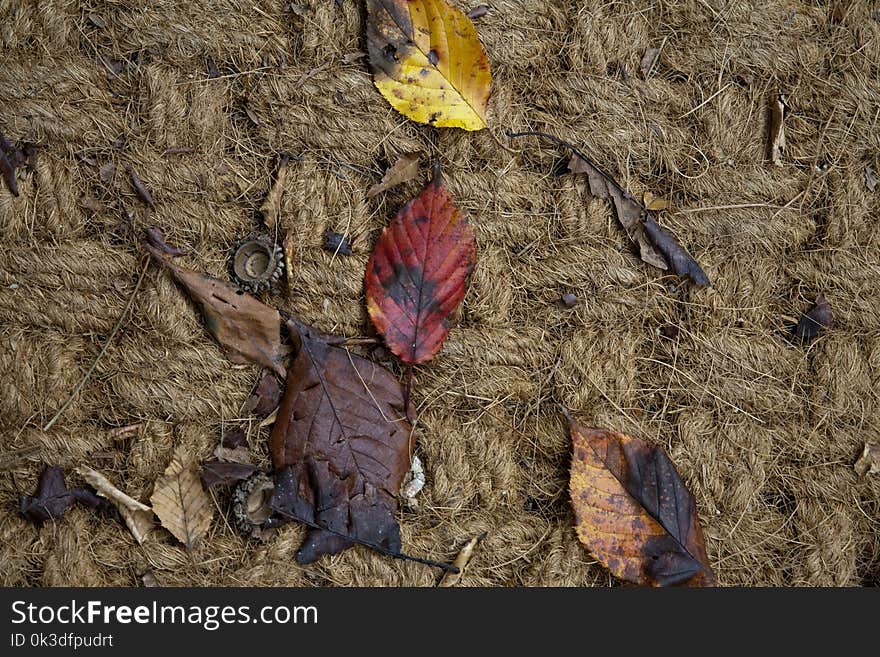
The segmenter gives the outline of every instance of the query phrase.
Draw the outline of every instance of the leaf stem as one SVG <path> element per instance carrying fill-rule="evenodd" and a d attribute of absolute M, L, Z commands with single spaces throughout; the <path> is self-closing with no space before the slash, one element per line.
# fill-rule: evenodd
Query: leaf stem
<path fill-rule="evenodd" d="M 508 137 L 515 138 L 531 136 L 544 138 L 549 140 L 568 149 L 591 166 L 598 170 L 600 174 L 614 182 L 614 177 L 610 175 L 591 158 L 584 154 L 572 144 L 554 135 L 539 131 L 527 131 L 515 133 L 507 130 Z"/>

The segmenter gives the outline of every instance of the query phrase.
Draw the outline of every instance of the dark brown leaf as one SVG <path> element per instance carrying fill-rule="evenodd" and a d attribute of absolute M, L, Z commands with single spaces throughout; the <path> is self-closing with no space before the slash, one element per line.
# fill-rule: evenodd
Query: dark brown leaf
<path fill-rule="evenodd" d="M 21 165 L 21 160 L 20 151 L 7 140 L 1 132 L 0 134 L 0 172 L 10 192 L 15 196 L 19 196 L 19 191 L 16 178 L 16 168 Z"/>
<path fill-rule="evenodd" d="M 244 413 L 250 413 L 259 417 L 266 417 L 272 413 L 279 405 L 281 397 L 281 390 L 277 378 L 269 371 L 264 371 L 256 387 L 244 405 L 243 410 Z"/>
<path fill-rule="evenodd" d="M 313 527 L 297 554 L 297 561 L 302 564 L 311 563 L 323 555 L 335 554 L 360 541 L 394 553 L 400 552 L 399 529 L 396 522 L 397 494 L 410 463 L 411 427 L 402 417 L 403 393 L 401 385 L 389 371 L 377 364 L 328 344 L 326 337 L 292 319 L 288 324 L 289 332 L 297 344 L 298 354 L 291 367 L 286 390 L 269 440 L 277 484 L 272 499 L 272 509 L 286 518 L 297 519 Z"/>
<path fill-rule="evenodd" d="M 201 477 L 204 486 L 208 488 L 219 485 L 231 484 L 248 478 L 258 469 L 254 466 L 245 464 L 224 462 L 217 460 L 214 460 L 203 463 Z"/>
<path fill-rule="evenodd" d="M 281 376 L 285 376 L 286 372 L 282 362 L 289 349 L 281 343 L 280 329 L 281 319 L 278 311 L 232 285 L 221 280 L 186 269 L 175 264 L 166 248 L 159 247 L 157 243 L 165 244 L 160 232 L 156 229 L 148 233 L 146 247 L 158 263 L 169 270 L 174 277 L 200 306 L 206 321 L 206 327 L 225 350 L 229 359 L 237 363 L 255 363 L 271 369 Z"/>
<path fill-rule="evenodd" d="M 647 263 L 662 270 L 667 270 L 668 266 L 666 261 L 656 249 L 646 234 L 641 218 L 644 212 L 644 207 L 611 178 L 590 162 L 575 154 L 571 158 L 568 165 L 569 171 L 576 174 L 581 173 L 587 173 L 590 191 L 593 196 L 606 200 L 610 199 L 615 209 L 617 218 L 626 231 L 632 241 L 638 245 L 641 259 Z"/>
<path fill-rule="evenodd" d="M 665 230 L 658 225 L 652 215 L 648 214 L 644 223 L 644 229 L 646 234 L 651 240 L 659 252 L 664 255 L 675 273 L 681 276 L 688 276 L 696 284 L 702 286 L 710 286 L 710 281 L 700 266 L 680 244 Z"/>
<path fill-rule="evenodd" d="M 240 427 L 224 431 L 221 440 L 221 446 L 232 451 L 239 448 L 249 448 L 249 444 L 245 433 Z"/>
<path fill-rule="evenodd" d="M 211 56 L 206 59 L 206 68 L 210 79 L 221 77 L 221 74 L 215 62 Z"/>
<path fill-rule="evenodd" d="M 419 173 L 420 155 L 417 151 L 410 153 L 405 153 L 398 158 L 393 165 L 386 170 L 380 182 L 372 186 L 367 192 L 367 196 L 371 198 L 378 194 L 415 178 Z"/>
<path fill-rule="evenodd" d="M 63 471 L 60 466 L 47 466 L 40 477 L 37 490 L 34 496 L 22 496 L 19 501 L 19 511 L 27 519 L 38 524 L 48 520 L 56 520 L 62 518 L 67 508 L 75 501 L 91 507 L 96 507 L 108 508 L 107 503 L 95 494 L 92 490 L 84 488 L 68 489 L 65 483 Z"/>
<path fill-rule="evenodd" d="M 831 307 L 823 295 L 819 293 L 812 308 L 803 315 L 795 327 L 794 332 L 797 337 L 804 341 L 809 341 L 815 339 L 818 335 L 823 327 L 831 327 L 833 324 L 833 317 Z"/>
<path fill-rule="evenodd" d="M 186 252 L 182 249 L 168 244 L 164 239 L 162 232 L 157 227 L 150 227 L 146 229 L 146 238 L 149 244 L 165 254 L 172 256 L 177 256 L 184 255 Z"/>
<path fill-rule="evenodd" d="M 137 173 L 133 167 L 130 164 L 127 168 L 131 181 L 133 187 L 145 204 L 152 208 L 156 208 L 151 195 L 148 189 L 140 179 Z"/>

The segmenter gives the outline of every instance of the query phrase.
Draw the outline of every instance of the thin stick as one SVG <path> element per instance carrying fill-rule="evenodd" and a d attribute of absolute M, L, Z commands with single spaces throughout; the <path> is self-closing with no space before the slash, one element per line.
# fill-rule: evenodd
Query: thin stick
<path fill-rule="evenodd" d="M 123 312 L 91 366 L 77 385 L 67 400 L 49 422 L 43 427 L 43 431 L 48 431 L 72 403 L 96 369 L 97 365 L 108 349 L 118 331 L 121 327 L 132 306 L 151 261 L 149 256 L 145 262 L 135 288 L 128 301 Z"/>
<path fill-rule="evenodd" d="M 302 518 L 288 512 L 275 509 L 275 511 L 285 517 L 302 523 L 314 529 L 322 530 L 345 539 L 353 543 L 360 544 L 370 548 L 388 556 L 406 561 L 410 561 L 437 568 L 453 573 L 459 573 L 460 569 L 453 565 L 413 556 L 404 553 L 391 550 L 379 545 L 366 540 L 355 537 L 345 533 L 336 531 L 330 528 Z"/>
<path fill-rule="evenodd" d="M 614 177 L 609 174 L 594 161 L 580 151 L 572 144 L 554 135 L 538 131 L 528 131 L 516 133 L 508 131 L 507 133 L 508 137 L 513 138 L 529 136 L 541 137 L 552 141 L 568 149 L 598 171 L 603 176 L 614 183 Z M 619 186 L 615 181 L 615 185 Z"/>

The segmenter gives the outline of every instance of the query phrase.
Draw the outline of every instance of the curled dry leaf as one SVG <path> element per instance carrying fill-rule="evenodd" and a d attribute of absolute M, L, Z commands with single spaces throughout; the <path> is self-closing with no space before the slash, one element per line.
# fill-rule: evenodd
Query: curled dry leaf
<path fill-rule="evenodd" d="M 76 470 L 97 492 L 100 496 L 108 500 L 116 507 L 127 526 L 138 543 L 142 544 L 145 537 L 154 527 L 153 512 L 151 508 L 125 494 L 113 485 L 104 475 L 88 466 L 80 466 Z"/>
<path fill-rule="evenodd" d="M 860 477 L 876 474 L 880 473 L 880 444 L 872 443 L 866 443 L 862 454 L 854 465 L 854 469 Z"/>
<path fill-rule="evenodd" d="M 675 273 L 681 276 L 688 276 L 697 286 L 710 286 L 710 282 L 707 276 L 700 266 L 688 252 L 665 230 L 658 225 L 652 215 L 648 214 L 644 222 L 644 230 L 655 246 L 665 257 Z"/>
<path fill-rule="evenodd" d="M 570 481 L 570 494 L 575 513 L 577 536 L 598 560 L 617 577 L 641 585 L 665 586 L 685 584 L 691 586 L 714 585 L 714 578 L 706 553 L 702 530 L 698 522 L 695 501 L 663 449 L 632 437 L 602 429 L 582 428 L 569 418 L 573 450 Z"/>
<path fill-rule="evenodd" d="M 484 533 L 469 540 L 461 550 L 454 561 L 452 565 L 458 568 L 459 572 L 448 572 L 444 574 L 438 586 L 441 587 L 452 587 L 459 583 L 463 576 L 465 571 L 473 556 L 475 548 L 481 540 L 485 537 Z"/>
<path fill-rule="evenodd" d="M 210 499 L 202 487 L 197 467 L 193 461 L 185 457 L 179 448 L 175 452 L 171 462 L 163 475 L 157 479 L 151 499 L 153 510 L 163 526 L 167 529 L 190 550 L 209 529 L 213 518 L 213 508 Z"/>
<path fill-rule="evenodd" d="M 420 156 L 418 152 L 406 153 L 399 157 L 392 166 L 387 169 L 380 182 L 372 186 L 367 192 L 367 196 L 371 198 L 378 194 L 415 178 L 419 173 Z"/>
<path fill-rule="evenodd" d="M 21 152 L 0 133 L 0 174 L 3 178 L 9 191 L 15 196 L 19 196 L 19 191 L 17 183 L 17 177 L 16 168 L 22 164 Z"/>
<path fill-rule="evenodd" d="M 146 186 L 141 180 L 133 166 L 129 165 L 127 168 L 133 188 L 145 204 L 151 208 L 156 208 L 150 192 Z"/>
<path fill-rule="evenodd" d="M 285 376 L 285 369 L 282 362 L 289 349 L 281 343 L 280 327 L 281 319 L 278 311 L 232 285 L 221 280 L 180 267 L 172 261 L 171 254 L 155 245 L 155 233 L 149 237 L 146 247 L 157 262 L 167 269 L 201 307 L 208 329 L 226 352 L 229 359 L 236 363 L 255 363 L 271 369 L 281 376 Z"/>
<path fill-rule="evenodd" d="M 311 563 L 323 555 L 336 554 L 358 541 L 398 554 L 401 544 L 395 513 L 397 509 L 397 493 L 410 462 L 410 426 L 401 416 L 403 396 L 400 384 L 389 371 L 377 364 L 328 344 L 326 337 L 291 319 L 287 328 L 298 345 L 297 355 L 291 366 L 286 388 L 270 438 L 270 447 L 275 473 L 275 489 L 271 503 L 274 511 L 287 518 L 307 523 L 313 527 L 295 557 L 300 564 Z"/>
<path fill-rule="evenodd" d="M 365 279 L 368 312 L 375 327 L 384 338 L 388 348 L 405 363 L 416 364 L 430 360 L 438 353 L 449 332 L 448 319 L 463 299 L 476 258 L 475 236 L 466 216 L 457 208 L 438 171 L 420 195 L 405 206 L 383 231 L 367 264 Z"/>
<path fill-rule="evenodd" d="M 352 255 L 351 245 L 349 241 L 344 235 L 329 229 L 327 229 L 324 234 L 324 238 L 323 249 L 331 252 L 335 254 L 338 253 L 347 256 Z"/>
<path fill-rule="evenodd" d="M 242 409 L 244 413 L 249 413 L 262 418 L 267 416 L 278 407 L 281 397 L 281 390 L 277 379 L 271 371 L 264 370 L 254 390 L 246 401 Z"/>
<path fill-rule="evenodd" d="M 646 233 L 641 219 L 644 212 L 643 206 L 638 202 L 615 181 L 592 163 L 575 154 L 571 158 L 568 165 L 569 171 L 575 174 L 583 173 L 587 174 L 590 192 L 593 196 L 605 200 L 611 200 L 618 220 L 624 228 L 631 240 L 638 245 L 641 259 L 647 263 L 662 270 L 668 270 L 667 262 L 654 246 Z"/>
<path fill-rule="evenodd" d="M 801 317 L 794 329 L 795 336 L 804 341 L 809 341 L 815 339 L 819 334 L 823 327 L 831 327 L 833 324 L 833 317 L 831 307 L 822 293 L 816 297 L 815 303 L 812 308 Z"/>
<path fill-rule="evenodd" d="M 456 127 L 468 130 L 479 130 L 487 126 L 486 116 L 491 84 L 489 64 L 471 20 L 445 0 L 368 0 L 367 45 L 376 87 L 394 108 L 412 120 L 440 127 Z"/>
<path fill-rule="evenodd" d="M 786 110 L 786 97 L 782 94 L 775 96 L 771 103 L 769 134 L 769 143 L 768 147 L 770 159 L 772 163 L 778 166 L 782 166 L 782 154 L 786 146 L 784 125 L 784 121 Z"/>
<path fill-rule="evenodd" d="M 249 443 L 246 435 L 243 429 L 237 427 L 226 430 L 222 433 L 220 446 L 232 450 L 239 448 L 249 449 Z"/>
<path fill-rule="evenodd" d="M 67 509 L 72 503 L 77 502 L 94 508 L 102 507 L 107 504 L 91 490 L 84 488 L 67 489 L 63 471 L 60 466 L 47 466 L 40 477 L 35 495 L 31 496 L 22 496 L 19 501 L 19 511 L 24 517 L 33 522 L 40 524 L 48 520 L 56 520 L 62 518 Z"/>

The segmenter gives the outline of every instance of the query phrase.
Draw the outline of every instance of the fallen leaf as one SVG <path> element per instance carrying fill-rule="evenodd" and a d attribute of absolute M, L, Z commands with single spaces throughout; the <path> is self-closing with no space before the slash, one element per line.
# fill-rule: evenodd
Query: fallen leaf
<path fill-rule="evenodd" d="M 152 509 L 124 493 L 117 488 L 102 474 L 87 466 L 79 466 L 76 471 L 86 482 L 93 486 L 99 495 L 108 500 L 116 507 L 127 526 L 138 543 L 142 544 L 145 536 L 153 529 L 154 525 L 153 519 L 154 515 Z"/>
<path fill-rule="evenodd" d="M 63 472 L 60 466 L 47 466 L 41 475 L 38 484 L 37 490 L 34 496 L 22 496 L 19 501 L 19 511 L 27 519 L 38 524 L 48 520 L 56 520 L 62 518 L 68 507 L 75 501 L 94 508 L 102 507 L 107 504 L 91 490 L 84 488 L 67 489 Z"/>
<path fill-rule="evenodd" d="M 815 303 L 811 309 L 802 315 L 794 329 L 795 335 L 803 341 L 809 341 L 817 337 L 823 327 L 829 327 L 833 325 L 833 317 L 831 307 L 822 293 L 816 297 Z"/>
<path fill-rule="evenodd" d="M 564 293 L 561 298 L 561 301 L 564 307 L 569 308 L 573 308 L 577 303 L 577 298 L 575 294 L 571 293 Z"/>
<path fill-rule="evenodd" d="M 274 229 L 278 222 L 278 218 L 280 217 L 282 196 L 284 192 L 288 174 L 289 156 L 283 154 L 279 160 L 274 182 L 260 208 L 264 223 L 270 230 Z"/>
<path fill-rule="evenodd" d="M 232 449 L 221 445 L 215 448 L 214 452 L 214 456 L 220 460 L 220 461 L 245 465 L 252 465 L 252 456 L 249 449 L 243 445 Z"/>
<path fill-rule="evenodd" d="M 234 428 L 224 431 L 222 434 L 220 446 L 232 450 L 242 447 L 249 450 L 249 444 L 245 432 L 240 428 Z"/>
<path fill-rule="evenodd" d="M 641 60 L 640 65 L 644 78 L 648 78 L 655 66 L 661 51 L 660 49 L 651 47 L 646 49 Z"/>
<path fill-rule="evenodd" d="M 710 282 L 704 271 L 688 252 L 664 229 L 657 224 L 652 215 L 648 214 L 644 222 L 644 231 L 659 251 L 664 255 L 676 274 L 682 276 L 688 276 L 697 286 L 710 286 Z"/>
<path fill-rule="evenodd" d="M 102 203 L 98 200 L 92 197 L 87 196 L 83 196 L 79 198 L 78 204 L 81 208 L 89 210 L 96 213 L 102 211 L 104 207 Z"/>
<path fill-rule="evenodd" d="M 662 270 L 667 270 L 668 266 L 666 260 L 656 249 L 646 234 L 641 219 L 645 209 L 627 192 L 596 166 L 577 155 L 572 155 L 568 165 L 569 171 L 575 174 L 587 173 L 590 192 L 593 196 L 605 200 L 611 200 L 618 219 L 632 241 L 638 245 L 641 259 L 645 262 Z"/>
<path fill-rule="evenodd" d="M 1 132 L 0 134 L 0 172 L 10 192 L 15 196 L 19 196 L 19 191 L 16 176 L 16 169 L 21 163 L 20 151 L 7 140 Z"/>
<path fill-rule="evenodd" d="M 227 353 L 229 360 L 236 363 L 255 363 L 271 369 L 283 377 L 286 373 L 282 361 L 290 349 L 281 344 L 280 326 L 281 320 L 278 311 L 232 285 L 221 280 L 186 269 L 175 264 L 171 255 L 157 245 L 155 235 L 158 231 L 153 228 L 154 234 L 148 234 L 146 247 L 157 262 L 167 269 L 201 307 L 208 329 Z"/>
<path fill-rule="evenodd" d="M 466 14 L 468 18 L 472 19 L 477 19 L 482 17 L 486 15 L 489 11 L 489 7 L 485 4 L 481 4 L 476 6 L 472 9 Z"/>
<path fill-rule="evenodd" d="M 143 182 L 142 182 L 134 168 L 130 164 L 127 168 L 133 188 L 145 204 L 151 208 L 156 208 L 150 192 Z"/>
<path fill-rule="evenodd" d="M 264 371 L 261 376 L 256 387 L 244 404 L 242 412 L 255 415 L 258 417 L 267 417 L 273 410 L 277 408 L 281 398 L 281 390 L 277 378 L 269 371 Z"/>
<path fill-rule="evenodd" d="M 453 563 L 456 568 L 458 568 L 459 572 L 446 572 L 439 583 L 438 587 L 452 587 L 458 584 L 463 576 L 466 568 L 472 559 L 474 551 L 478 543 L 485 537 L 484 533 L 469 540 L 460 551 Z"/>
<path fill-rule="evenodd" d="M 116 170 L 116 163 L 112 162 L 107 162 L 99 167 L 98 172 L 99 177 L 102 182 L 109 183 L 113 180 Z"/>
<path fill-rule="evenodd" d="M 244 111 L 249 120 L 256 126 L 260 126 L 260 121 L 256 114 L 252 111 L 246 102 L 243 106 Z"/>
<path fill-rule="evenodd" d="M 367 192 L 367 196 L 371 198 L 378 194 L 415 178 L 419 173 L 420 156 L 418 152 L 404 154 L 397 159 L 393 165 L 386 170 L 380 182 L 372 186 Z"/>
<path fill-rule="evenodd" d="M 157 479 L 151 499 L 153 510 L 163 526 L 167 529 L 191 551 L 210 527 L 213 516 L 213 507 L 210 499 L 202 487 L 198 471 L 194 462 L 185 458 L 179 447 L 175 452 L 171 462 L 163 475 Z"/>
<path fill-rule="evenodd" d="M 90 23 L 94 26 L 100 29 L 106 28 L 106 21 L 99 15 L 94 13 L 90 13 L 87 17 Z"/>
<path fill-rule="evenodd" d="M 479 130 L 487 126 L 486 116 L 491 84 L 491 75 L 488 61 L 471 20 L 445 0 L 368 0 L 367 45 L 375 85 L 392 107 L 412 120 L 438 127 L 457 127 L 467 130 Z"/>
<path fill-rule="evenodd" d="M 209 79 L 214 79 L 222 76 L 213 58 L 208 56 L 206 59 L 206 66 L 207 72 Z"/>
<path fill-rule="evenodd" d="M 349 241 L 344 235 L 328 229 L 324 232 L 324 242 L 323 246 L 324 250 L 348 256 L 352 255 L 351 246 Z"/>
<path fill-rule="evenodd" d="M 287 326 L 299 349 L 291 366 L 286 388 L 270 438 L 270 449 L 275 470 L 275 489 L 271 505 L 273 510 L 287 518 L 304 522 L 312 527 L 296 556 L 298 564 L 312 563 L 323 555 L 335 554 L 359 541 L 399 554 L 401 544 L 395 513 L 397 509 L 397 492 L 410 463 L 410 424 L 402 418 L 403 392 L 400 384 L 388 370 L 375 363 L 328 344 L 326 337 L 292 319 Z"/>
<path fill-rule="evenodd" d="M 475 235 L 467 219 L 455 205 L 437 169 L 433 179 L 418 197 L 407 203 L 383 231 L 367 264 L 365 278 L 367 305 L 371 320 L 391 351 L 407 364 L 417 364 L 430 360 L 438 353 L 449 332 L 448 319 L 463 299 L 476 258 Z"/>
<path fill-rule="evenodd" d="M 239 463 L 232 463 L 215 460 L 202 463 L 201 480 L 206 488 L 210 488 L 214 486 L 234 483 L 248 478 L 257 470 L 256 466 Z"/>
<path fill-rule="evenodd" d="M 163 150 L 163 155 L 189 154 L 194 152 L 194 149 L 190 147 L 170 147 Z"/>
<path fill-rule="evenodd" d="M 667 201 L 662 197 L 655 196 L 650 192 L 646 191 L 643 195 L 643 204 L 646 210 L 653 212 L 655 212 L 666 209 L 668 205 Z"/>
<path fill-rule="evenodd" d="M 771 110 L 769 134 L 769 143 L 770 159 L 772 163 L 778 166 L 782 166 L 782 154 L 786 147 L 784 124 L 784 120 L 786 109 L 786 98 L 782 93 L 775 97 L 771 103 Z"/>
<path fill-rule="evenodd" d="M 855 464 L 854 468 L 858 475 L 861 477 L 880 473 L 880 444 L 872 443 L 866 443 L 862 454 Z"/>
<path fill-rule="evenodd" d="M 867 188 L 870 192 L 874 192 L 876 190 L 878 183 L 878 177 L 872 166 L 867 166 L 864 172 L 865 184 Z"/>
<path fill-rule="evenodd" d="M 569 418 L 573 450 L 570 480 L 570 494 L 575 513 L 576 529 L 579 539 L 599 561 L 617 577 L 641 585 L 665 586 L 686 584 L 692 586 L 714 585 L 714 578 L 706 553 L 702 530 L 698 522 L 694 497 L 686 488 L 670 459 L 660 447 L 629 436 L 601 429 L 582 428 Z"/>

